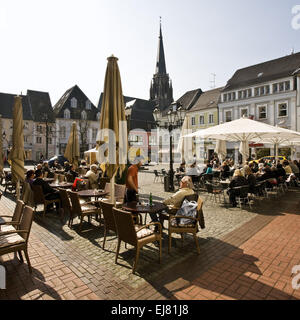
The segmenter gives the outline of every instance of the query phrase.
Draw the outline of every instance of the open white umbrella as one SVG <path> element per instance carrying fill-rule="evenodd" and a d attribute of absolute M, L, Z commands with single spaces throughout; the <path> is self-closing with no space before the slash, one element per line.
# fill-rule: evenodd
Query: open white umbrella
<path fill-rule="evenodd" d="M 179 153 L 181 153 L 183 162 L 189 163 L 193 163 L 194 161 L 194 152 L 193 139 L 189 138 L 185 138 L 185 136 L 191 133 L 192 133 L 192 129 L 190 125 L 190 117 L 186 115 L 182 128 L 181 133 L 178 144 L 177 151 Z"/>
<path fill-rule="evenodd" d="M 243 165 L 245 164 L 250 155 L 249 150 L 249 141 L 242 141 L 240 145 L 240 147 L 239 151 L 243 158 Z"/>
<path fill-rule="evenodd" d="M 225 140 L 217 140 L 215 151 L 215 154 L 216 152 L 220 160 L 221 163 L 225 158 L 227 154 L 227 145 Z"/>

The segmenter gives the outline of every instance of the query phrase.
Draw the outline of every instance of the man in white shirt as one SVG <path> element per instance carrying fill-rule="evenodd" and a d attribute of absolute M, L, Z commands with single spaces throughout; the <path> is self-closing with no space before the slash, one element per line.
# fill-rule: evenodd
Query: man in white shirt
<path fill-rule="evenodd" d="M 93 164 L 92 166 L 91 164 L 90 170 L 86 173 L 85 178 L 88 178 L 91 190 L 92 189 L 97 189 L 98 187 L 98 180 L 99 176 L 98 169 L 97 165 Z"/>

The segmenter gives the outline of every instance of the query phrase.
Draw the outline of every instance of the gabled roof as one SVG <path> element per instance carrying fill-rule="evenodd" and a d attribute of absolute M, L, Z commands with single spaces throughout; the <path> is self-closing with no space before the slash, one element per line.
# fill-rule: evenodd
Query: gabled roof
<path fill-rule="evenodd" d="M 46 117 L 44 116 L 47 116 L 47 121 L 53 123 L 55 123 L 55 117 L 52 106 L 49 94 L 48 92 L 44 92 L 29 90 L 27 90 L 27 94 L 31 107 L 34 121 L 38 122 L 42 122 L 45 121 Z"/>
<path fill-rule="evenodd" d="M 219 88 L 218 88 L 204 92 L 203 92 L 194 105 L 189 111 L 189 112 L 193 112 L 211 108 L 216 108 L 218 107 L 218 103 L 221 95 L 222 90 L 225 88 L 223 87 Z"/>
<path fill-rule="evenodd" d="M 95 106 L 79 87 L 77 85 L 67 90 L 64 94 L 54 106 L 54 113 L 57 118 L 64 118 L 64 110 L 67 109 L 70 111 L 70 119 L 75 119 L 73 120 L 81 119 L 81 113 L 84 109 L 87 115 L 87 120 L 93 121 L 97 121 L 97 114 L 99 111 Z M 72 109 L 71 105 L 71 100 L 74 96 L 77 100 L 77 107 Z M 88 99 L 91 103 L 91 109 L 86 109 L 86 104 L 85 104 Z"/>
<path fill-rule="evenodd" d="M 300 52 L 293 54 L 287 56 L 255 65 L 241 69 L 237 70 L 231 79 L 227 83 L 226 87 L 224 88 L 223 92 L 241 88 L 261 83 L 286 77 L 291 76 L 300 71 Z"/>
<path fill-rule="evenodd" d="M 100 95 L 100 97 L 97 105 L 97 109 L 100 111 L 101 111 L 103 96 L 103 91 Z M 123 96 L 124 100 L 124 104 L 127 105 L 125 104 L 136 99 L 138 98 Z"/>
<path fill-rule="evenodd" d="M 153 112 L 157 104 L 153 101 L 145 100 L 136 98 L 136 100 L 134 104 L 133 104 L 131 108 L 132 108 L 130 120 L 130 130 L 135 129 L 143 129 L 146 131 L 148 131 L 155 127 L 155 123 L 153 115 Z"/>
<path fill-rule="evenodd" d="M 2 118 L 12 119 L 13 117 L 13 110 L 14 100 L 15 94 L 1 93 L 0 94 L 0 113 L 2 116 Z M 33 117 L 31 107 L 27 96 L 21 95 L 22 99 L 23 115 L 23 120 L 33 120 Z"/>

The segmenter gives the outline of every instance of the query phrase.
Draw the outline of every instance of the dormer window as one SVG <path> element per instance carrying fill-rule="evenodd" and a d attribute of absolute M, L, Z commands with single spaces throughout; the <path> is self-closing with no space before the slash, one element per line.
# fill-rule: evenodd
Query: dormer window
<path fill-rule="evenodd" d="M 98 112 L 97 115 L 97 120 L 100 120 L 100 112 Z"/>
<path fill-rule="evenodd" d="M 88 99 L 86 102 L 86 108 L 87 110 L 91 110 L 91 103 Z"/>
<path fill-rule="evenodd" d="M 82 111 L 81 116 L 82 121 L 83 120 L 87 120 L 87 115 L 85 111 Z"/>
<path fill-rule="evenodd" d="M 77 108 L 77 100 L 74 96 L 71 100 L 71 107 L 73 108 Z"/>
<path fill-rule="evenodd" d="M 66 119 L 70 119 L 70 111 L 67 109 L 65 109 L 64 114 L 64 118 Z"/>

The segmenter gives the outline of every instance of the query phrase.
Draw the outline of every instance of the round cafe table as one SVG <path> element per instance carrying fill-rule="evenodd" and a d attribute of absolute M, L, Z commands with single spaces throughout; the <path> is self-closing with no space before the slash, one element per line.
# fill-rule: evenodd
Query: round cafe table
<path fill-rule="evenodd" d="M 153 205 L 151 206 L 148 204 L 143 205 L 137 202 L 130 202 L 128 203 L 124 203 L 122 206 L 122 210 L 128 211 L 136 215 L 141 214 L 145 214 L 145 225 L 146 223 L 146 217 L 148 213 L 151 214 L 158 214 L 165 210 L 167 210 L 168 207 L 162 203 L 160 202 L 153 202 Z"/>
<path fill-rule="evenodd" d="M 90 189 L 86 190 L 82 190 L 77 192 L 78 196 L 82 198 L 87 198 L 94 197 L 96 198 L 103 197 L 109 194 L 108 192 L 104 192 L 103 190 L 97 190 Z"/>
<path fill-rule="evenodd" d="M 56 183 L 52 183 L 51 182 L 50 187 L 55 188 L 62 188 L 67 189 L 72 187 L 73 183 L 64 182 L 58 183 L 54 182 Z"/>

